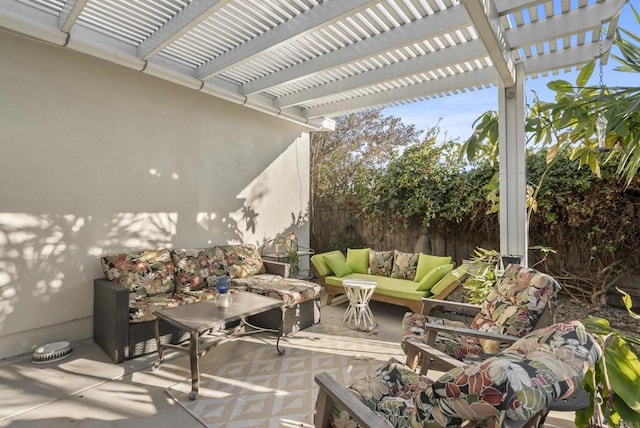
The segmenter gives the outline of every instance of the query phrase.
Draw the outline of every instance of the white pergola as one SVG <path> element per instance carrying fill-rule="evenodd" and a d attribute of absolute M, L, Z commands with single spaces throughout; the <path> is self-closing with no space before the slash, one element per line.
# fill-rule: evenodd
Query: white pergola
<path fill-rule="evenodd" d="M 334 116 L 376 106 L 389 106 L 497 85 L 499 89 L 500 139 L 501 253 L 526 257 L 527 240 L 525 163 L 524 98 L 524 79 L 578 68 L 612 47 L 619 13 L 627 0 L 66 0 L 1 0 L 0 5 L 0 28 L 93 56 L 303 125 L 313 130 L 332 129 Z"/>

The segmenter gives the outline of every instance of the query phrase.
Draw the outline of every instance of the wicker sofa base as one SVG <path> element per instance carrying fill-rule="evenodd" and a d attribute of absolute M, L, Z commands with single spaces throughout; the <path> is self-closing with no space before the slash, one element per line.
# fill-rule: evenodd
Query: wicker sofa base
<path fill-rule="evenodd" d="M 137 323 L 129 323 L 128 305 L 129 299 L 129 290 L 103 278 L 94 280 L 94 340 L 107 354 L 113 362 L 118 363 L 156 351 L 157 347 L 155 339 L 155 321 L 148 321 Z M 300 303 L 288 308 L 285 313 L 284 334 L 289 335 L 318 323 L 320 319 L 320 302 L 318 298 Z M 265 328 L 279 329 L 282 313 L 279 309 L 251 318 L 252 324 Z M 188 337 L 185 333 L 164 323 L 160 324 L 162 342 L 177 344 Z"/>
<path fill-rule="evenodd" d="M 320 322 L 320 298 L 309 300 L 287 308 L 285 312 L 283 331 L 283 335 L 292 335 L 299 331 L 312 326 Z M 278 329 L 280 325 L 282 314 L 279 308 L 249 317 L 248 322 L 258 327 L 270 329 Z"/>

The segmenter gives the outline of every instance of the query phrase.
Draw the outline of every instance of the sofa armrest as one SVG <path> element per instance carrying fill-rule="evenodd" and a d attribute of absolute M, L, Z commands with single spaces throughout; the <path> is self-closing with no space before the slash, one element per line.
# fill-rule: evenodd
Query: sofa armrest
<path fill-rule="evenodd" d="M 109 356 L 116 363 L 122 362 L 126 357 L 126 348 L 128 347 L 129 325 L 129 297 L 130 291 L 126 288 L 104 278 L 94 280 L 94 307 L 93 334 L 94 340 Z"/>
<path fill-rule="evenodd" d="M 332 406 L 334 403 L 341 409 L 347 411 L 352 418 L 356 420 L 360 427 L 376 427 L 391 426 L 388 421 L 384 420 L 362 402 L 355 397 L 348 389 L 339 384 L 326 372 L 322 372 L 315 376 L 315 380 L 319 387 L 316 418 L 314 425 L 319 428 L 326 428 L 330 427 L 330 414 Z"/>
<path fill-rule="evenodd" d="M 263 260 L 264 267 L 267 273 L 276 274 L 286 278 L 290 276 L 290 271 L 291 267 L 289 263 L 284 262 L 280 262 L 268 260 Z"/>

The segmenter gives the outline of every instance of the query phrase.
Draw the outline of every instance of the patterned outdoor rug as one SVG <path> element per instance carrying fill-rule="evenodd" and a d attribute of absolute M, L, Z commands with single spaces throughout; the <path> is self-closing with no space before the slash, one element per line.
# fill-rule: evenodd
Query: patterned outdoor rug
<path fill-rule="evenodd" d="M 280 343 L 286 350 L 284 357 L 277 354 L 275 347 L 275 338 L 266 335 L 245 337 L 222 345 L 203 357 L 200 364 L 201 379 L 199 397 L 194 401 L 188 400 L 187 395 L 191 388 L 190 379 L 168 388 L 167 393 L 206 427 L 312 427 L 318 389 L 313 376 L 321 372 L 329 372 L 341 385 L 348 385 L 356 379 L 363 377 L 392 357 L 404 361 L 404 356 L 399 344 L 376 340 L 375 335 L 351 330 L 341 326 L 317 324 Z"/>

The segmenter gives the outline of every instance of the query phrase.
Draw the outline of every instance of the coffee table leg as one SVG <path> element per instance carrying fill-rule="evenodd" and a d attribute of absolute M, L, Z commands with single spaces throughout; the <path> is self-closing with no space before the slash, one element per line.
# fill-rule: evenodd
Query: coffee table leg
<path fill-rule="evenodd" d="M 283 307 L 281 307 L 282 314 L 281 319 L 280 327 L 279 328 L 277 340 L 276 345 L 277 352 L 281 355 L 284 355 L 286 350 L 279 347 L 280 340 L 284 333 L 284 325 L 286 309 Z"/>
<path fill-rule="evenodd" d="M 193 400 L 197 399 L 199 388 L 199 364 L 198 335 L 198 331 L 190 331 L 190 362 L 192 381 L 192 389 L 188 396 L 189 400 Z"/>
<path fill-rule="evenodd" d="M 164 356 L 163 349 L 160 338 L 159 324 L 160 320 L 156 318 L 154 327 L 155 333 L 155 337 L 157 346 L 157 350 L 159 359 L 153 366 L 153 370 L 155 370 L 159 368 L 162 364 L 164 360 Z"/>

